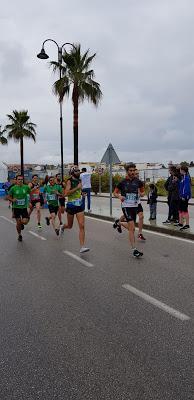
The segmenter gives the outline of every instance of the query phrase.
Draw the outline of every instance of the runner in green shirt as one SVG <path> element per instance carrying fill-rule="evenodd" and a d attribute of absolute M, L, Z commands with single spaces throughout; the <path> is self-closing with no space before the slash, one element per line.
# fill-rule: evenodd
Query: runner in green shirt
<path fill-rule="evenodd" d="M 56 227 L 56 218 L 58 211 L 59 207 L 58 202 L 58 198 L 63 192 L 63 190 L 61 186 L 56 184 L 55 182 L 55 178 L 51 176 L 49 179 L 49 185 L 45 185 L 44 189 L 45 199 L 47 202 L 50 214 L 50 216 L 45 218 L 46 220 L 46 224 L 50 226 L 50 220 L 57 236 L 59 236 L 59 226 Z"/>
<path fill-rule="evenodd" d="M 22 239 L 21 230 L 23 230 L 25 224 L 26 226 L 29 221 L 29 217 L 27 208 L 28 204 L 28 194 L 29 196 L 31 190 L 30 189 L 27 185 L 23 184 L 23 176 L 21 175 L 17 175 L 16 178 L 16 184 L 10 188 L 9 192 L 8 193 L 7 199 L 12 202 L 13 214 L 13 218 L 17 219 L 16 220 L 16 227 L 18 234 L 18 240 L 22 242 Z"/>

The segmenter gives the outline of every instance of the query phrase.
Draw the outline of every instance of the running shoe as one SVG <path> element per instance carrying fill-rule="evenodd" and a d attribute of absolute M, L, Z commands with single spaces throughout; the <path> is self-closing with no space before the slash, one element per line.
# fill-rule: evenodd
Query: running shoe
<path fill-rule="evenodd" d="M 183 224 L 179 223 L 174 223 L 174 226 L 182 228 L 180 227 L 183 227 Z"/>
<path fill-rule="evenodd" d="M 24 224 L 21 224 L 21 230 L 24 230 Z"/>
<path fill-rule="evenodd" d="M 184 231 L 185 230 L 190 229 L 190 226 L 186 224 L 187 225 L 182 226 L 180 229 L 180 231 Z"/>
<path fill-rule="evenodd" d="M 147 240 L 146 239 L 141 232 L 139 235 L 138 233 L 138 239 L 142 240 L 143 241 Z"/>
<path fill-rule="evenodd" d="M 55 229 L 55 232 L 58 237 L 59 235 L 60 230 L 59 229 Z"/>
<path fill-rule="evenodd" d="M 50 224 L 50 221 L 49 217 L 45 217 L 46 223 L 49 227 Z"/>
<path fill-rule="evenodd" d="M 41 230 L 42 227 L 40 223 L 38 223 L 38 228 L 40 228 Z"/>
<path fill-rule="evenodd" d="M 89 251 L 90 249 L 86 247 L 81 247 L 80 252 L 80 253 L 84 253 Z"/>
<path fill-rule="evenodd" d="M 161 223 L 165 224 L 171 224 L 171 221 L 167 219 L 167 220 Z"/>
<path fill-rule="evenodd" d="M 139 251 L 136 249 L 133 251 L 133 257 L 138 258 L 144 255 L 143 254 L 143 253 Z"/>
<path fill-rule="evenodd" d="M 22 236 L 21 233 L 18 237 L 18 241 L 22 242 Z"/>
<path fill-rule="evenodd" d="M 116 219 L 113 224 L 113 228 L 116 229 L 117 229 L 118 224 L 119 220 L 120 219 Z"/>

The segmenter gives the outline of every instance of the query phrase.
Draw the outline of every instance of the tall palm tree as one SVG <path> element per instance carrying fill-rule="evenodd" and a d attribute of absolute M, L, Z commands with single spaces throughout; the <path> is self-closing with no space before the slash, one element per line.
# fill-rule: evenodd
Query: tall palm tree
<path fill-rule="evenodd" d="M 61 75 L 61 79 L 57 80 L 54 84 L 54 91 L 55 95 L 59 98 L 59 102 L 63 102 L 64 97 L 69 97 L 70 91 L 72 86 L 73 119 L 74 147 L 74 164 L 78 165 L 78 118 L 79 104 L 85 100 L 87 100 L 92 103 L 97 107 L 102 96 L 102 94 L 99 83 L 93 80 L 95 77 L 94 71 L 91 69 L 91 64 L 96 55 L 96 54 L 89 56 L 89 48 L 83 55 L 81 52 L 81 44 L 76 44 L 72 49 L 70 53 L 64 53 L 62 57 L 62 64 L 55 62 L 50 62 L 54 72 L 59 71 Z"/>
<path fill-rule="evenodd" d="M 3 136 L 6 131 L 6 129 L 1 129 L 1 124 L 0 127 L 0 144 L 4 145 L 8 143 L 7 138 L 4 136 Z"/>
<path fill-rule="evenodd" d="M 36 125 L 34 123 L 30 122 L 30 116 L 28 115 L 28 111 L 24 110 L 20 111 L 14 110 L 12 114 L 13 115 L 7 115 L 11 123 L 6 125 L 5 128 L 8 134 L 7 136 L 8 138 L 20 143 L 20 147 L 21 169 L 21 175 L 24 176 L 24 147 L 23 140 L 24 138 L 33 139 L 34 143 L 36 140 L 36 133 L 35 129 Z"/>

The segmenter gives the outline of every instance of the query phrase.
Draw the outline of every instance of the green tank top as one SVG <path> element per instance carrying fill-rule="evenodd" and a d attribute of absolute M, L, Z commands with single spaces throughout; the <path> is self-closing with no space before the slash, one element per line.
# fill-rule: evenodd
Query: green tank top
<path fill-rule="evenodd" d="M 72 205 L 79 206 L 82 204 L 82 193 L 81 189 L 77 189 L 75 192 L 69 195 L 68 196 L 68 203 L 71 203 Z M 74 189 L 81 181 L 80 179 L 74 179 L 70 178 L 71 186 L 70 190 Z"/>

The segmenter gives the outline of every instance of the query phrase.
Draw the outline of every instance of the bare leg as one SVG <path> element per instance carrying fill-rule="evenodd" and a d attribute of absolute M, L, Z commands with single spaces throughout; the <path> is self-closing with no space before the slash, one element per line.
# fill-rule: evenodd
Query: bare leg
<path fill-rule="evenodd" d="M 129 221 L 131 222 L 128 222 L 129 235 L 129 239 L 132 249 L 136 248 L 135 247 L 135 234 L 134 236 L 135 229 L 135 225 L 134 221 Z"/>
<path fill-rule="evenodd" d="M 36 207 L 37 219 L 38 224 L 40 224 L 41 217 L 40 204 L 41 203 L 36 203 Z"/>
<path fill-rule="evenodd" d="M 76 214 L 77 222 L 78 220 L 79 230 L 79 238 L 81 247 L 84 246 L 85 240 L 85 223 L 84 212 L 79 212 L 81 213 Z"/>
<path fill-rule="evenodd" d="M 138 226 L 139 230 L 139 234 L 142 234 L 143 224 L 144 217 L 143 212 L 139 212 L 138 216 L 139 218 Z"/>
<path fill-rule="evenodd" d="M 16 221 L 16 229 L 19 235 L 21 234 L 21 225 L 23 222 L 22 223 L 21 218 L 17 218 Z"/>

